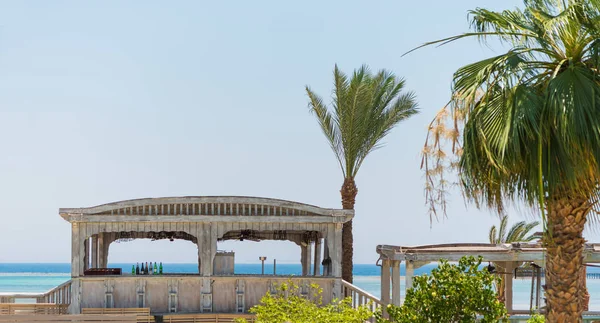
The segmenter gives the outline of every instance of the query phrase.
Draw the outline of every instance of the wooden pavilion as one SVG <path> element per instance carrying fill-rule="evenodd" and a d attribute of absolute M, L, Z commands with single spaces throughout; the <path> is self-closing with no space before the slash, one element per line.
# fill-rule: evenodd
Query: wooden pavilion
<path fill-rule="evenodd" d="M 79 314 L 83 308 L 120 308 L 139 307 L 150 308 L 153 313 L 244 313 L 269 291 L 274 292 L 277 285 L 291 279 L 307 292 L 310 284 L 318 284 L 323 290 L 323 301 L 327 302 L 342 295 L 341 266 L 341 226 L 355 215 L 353 210 L 330 209 L 294 202 L 266 198 L 221 196 L 223 197 L 177 197 L 136 199 L 83 208 L 61 208 L 59 212 L 62 218 L 72 224 L 72 258 L 70 287 L 68 293 L 55 296 L 69 301 L 69 314 Z M 96 268 L 107 268 L 110 244 L 121 239 L 138 239 L 142 238 L 163 239 L 185 239 L 198 245 L 198 274 L 193 275 L 173 273 L 147 276 L 124 273 L 117 275 L 86 275 Z M 223 274 L 214 271 L 218 240 L 280 240 L 291 241 L 301 246 L 302 276 L 244 275 Z M 324 256 L 324 272 L 320 273 L 322 252 Z M 311 277 L 311 263 L 314 258 L 314 269 Z"/>
<path fill-rule="evenodd" d="M 429 263 L 445 259 L 449 261 L 457 261 L 464 256 L 482 257 L 483 261 L 490 262 L 500 265 L 505 282 L 505 303 L 509 314 L 526 314 L 530 311 L 518 311 L 513 308 L 513 281 L 515 270 L 524 263 L 534 263 L 540 267 L 544 267 L 545 251 L 540 242 L 530 243 L 493 244 L 477 243 L 443 244 L 408 247 L 410 246 L 401 246 L 379 245 L 376 249 L 381 261 L 381 302 L 384 306 L 388 304 L 401 305 L 400 276 L 400 264 L 404 261 L 406 266 L 405 281 L 405 289 L 411 289 L 414 275 L 414 270 Z M 586 244 L 584 250 L 584 263 L 600 263 L 600 244 Z M 536 291 L 532 290 L 532 294 L 536 295 L 533 308 L 539 308 L 543 306 L 541 299 L 541 277 L 537 276 Z M 598 312 L 586 312 L 587 319 L 591 319 L 589 315 L 594 315 L 594 319 L 598 319 Z"/>

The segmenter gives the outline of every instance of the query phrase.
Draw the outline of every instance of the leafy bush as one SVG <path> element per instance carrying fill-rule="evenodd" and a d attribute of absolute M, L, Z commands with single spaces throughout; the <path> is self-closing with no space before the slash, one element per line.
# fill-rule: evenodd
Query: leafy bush
<path fill-rule="evenodd" d="M 527 323 L 544 323 L 545 321 L 545 319 L 543 315 L 538 314 L 533 314 L 529 320 L 527 320 Z"/>
<path fill-rule="evenodd" d="M 425 275 L 414 277 L 413 288 L 408 290 L 404 303 L 399 307 L 390 305 L 386 308 L 391 320 L 383 319 L 381 313 L 377 313 L 379 323 L 395 322 L 400 323 L 453 323 L 458 322 L 463 323 L 472 322 L 495 323 L 506 317 L 507 313 L 505 307 L 498 299 L 493 287 L 497 278 L 486 270 L 480 270 L 481 258 L 477 260 L 473 257 L 462 257 L 457 265 L 450 264 L 442 259 L 437 269 L 432 270 L 431 275 Z"/>
<path fill-rule="evenodd" d="M 257 315 L 257 323 L 356 323 L 362 323 L 372 317 L 373 313 L 365 306 L 354 309 L 350 298 L 339 301 L 335 300 L 330 304 L 323 306 L 322 301 L 322 289 L 317 285 L 313 285 L 309 286 L 307 295 L 302 295 L 299 287 L 290 282 L 278 286 L 278 292 L 272 296 L 270 292 L 261 298 L 260 304 L 251 308 L 249 312 Z M 238 320 L 237 323 L 245 323 L 245 320 Z"/>

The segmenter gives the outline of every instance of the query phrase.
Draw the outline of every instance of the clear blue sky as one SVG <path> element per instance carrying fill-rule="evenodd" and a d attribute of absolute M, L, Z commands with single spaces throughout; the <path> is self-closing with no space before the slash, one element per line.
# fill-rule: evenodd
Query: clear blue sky
<path fill-rule="evenodd" d="M 394 1 L 4 1 L 0 3 L 0 175 L 1 214 L 0 262 L 68 262 L 70 257 L 70 225 L 58 216 L 58 207 L 80 207 L 133 198 L 188 195 L 249 195 L 287 199 L 328 207 L 339 207 L 342 178 L 338 165 L 308 108 L 304 88 L 307 84 L 327 99 L 331 93 L 333 64 L 348 72 L 364 63 L 375 69 L 386 68 L 407 79 L 407 88 L 416 92 L 422 113 L 400 125 L 386 140 L 386 146 L 369 157 L 359 173 L 355 228 L 355 262 L 374 263 L 376 244 L 412 245 L 451 242 L 486 242 L 489 225 L 498 222 L 489 212 L 466 208 L 459 193 L 452 196 L 448 219 L 430 226 L 424 199 L 420 155 L 428 121 L 449 98 L 451 74 L 460 66 L 495 53 L 472 38 L 441 48 L 427 48 L 403 58 L 401 54 L 422 43 L 468 30 L 467 10 L 480 6 L 498 10 L 520 5 L 520 0 Z M 138 242 L 112 246 L 110 261 L 154 260 L 196 262 L 195 246 L 185 242 Z M 258 262 L 259 254 L 285 262 L 299 262 L 299 249 L 289 243 L 222 243 L 219 248 L 236 250 L 237 262 Z M 515 211 L 512 221 L 524 218 Z M 587 234 L 589 241 L 598 237 Z"/>

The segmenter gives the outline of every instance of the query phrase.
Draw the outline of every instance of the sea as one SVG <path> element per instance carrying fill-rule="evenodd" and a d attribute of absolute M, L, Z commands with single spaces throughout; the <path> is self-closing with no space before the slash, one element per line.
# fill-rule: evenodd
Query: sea
<path fill-rule="evenodd" d="M 70 279 L 70 264 L 66 263 L 0 263 L 0 293 L 32 293 L 45 292 Z M 360 288 L 375 296 L 380 298 L 380 267 L 373 264 L 354 264 L 354 284 Z M 528 310 L 531 296 L 531 278 L 514 279 L 513 292 L 515 309 Z M 600 310 L 600 279 L 587 279 L 587 285 L 590 296 L 590 310 Z M 197 273 L 197 264 L 181 264 L 163 264 L 164 273 Z M 298 264 L 277 264 L 276 275 L 301 275 L 301 266 Z M 261 274 L 261 264 L 235 264 L 235 274 Z M 415 275 L 428 274 L 437 264 L 430 264 L 415 270 Z M 112 268 L 122 268 L 123 272 L 131 272 L 132 264 L 108 264 Z M 401 265 L 401 296 L 404 297 L 404 277 L 405 268 Z M 588 267 L 588 274 L 600 274 L 600 268 Z M 265 274 L 273 274 L 273 267 L 265 265 Z"/>

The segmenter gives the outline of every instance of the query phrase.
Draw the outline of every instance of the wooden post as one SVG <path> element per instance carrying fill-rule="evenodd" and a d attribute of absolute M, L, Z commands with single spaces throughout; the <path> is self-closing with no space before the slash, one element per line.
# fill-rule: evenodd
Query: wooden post
<path fill-rule="evenodd" d="M 306 274 L 307 276 L 311 275 L 311 271 L 312 255 L 312 243 L 308 243 L 306 247 L 306 258 L 305 262 L 306 268 Z"/>
<path fill-rule="evenodd" d="M 513 310 L 513 272 L 515 268 L 516 262 L 506 262 L 505 269 L 504 277 L 505 285 L 505 305 L 508 313 L 511 314 Z"/>
<path fill-rule="evenodd" d="M 80 252 L 80 248 L 79 244 L 80 240 L 79 235 L 79 224 L 75 222 L 72 225 L 72 246 L 71 269 L 71 273 L 72 277 L 79 277 Z"/>
<path fill-rule="evenodd" d="M 96 258 L 97 258 L 97 262 L 98 268 L 105 268 L 104 264 L 103 266 L 104 245 L 104 233 L 99 233 L 97 236 L 97 248 L 98 254 Z"/>
<path fill-rule="evenodd" d="M 395 306 L 400 306 L 400 261 L 392 261 L 392 304 L 397 305 Z"/>
<path fill-rule="evenodd" d="M 413 261 L 408 261 L 406 262 L 405 289 L 405 294 L 406 296 L 406 291 L 408 291 L 408 289 L 412 288 L 413 279 L 414 275 L 414 266 Z"/>
<path fill-rule="evenodd" d="M 390 260 L 386 259 L 383 259 L 381 269 L 381 280 L 380 284 L 381 292 L 381 300 L 384 307 L 390 304 Z"/>
<path fill-rule="evenodd" d="M 313 272 L 314 276 L 320 276 L 321 262 L 321 246 L 322 246 L 320 237 L 315 242 L 315 248 L 314 263 L 314 267 Z"/>
<path fill-rule="evenodd" d="M 112 233 L 110 234 L 104 234 L 104 237 L 102 255 L 101 268 L 107 268 L 108 266 L 108 260 L 110 244 L 115 241 L 115 237 Z"/>
<path fill-rule="evenodd" d="M 200 233 L 200 237 L 198 237 L 200 254 L 200 258 L 201 276 L 211 276 L 213 273 L 213 268 L 214 258 L 216 254 L 217 244 L 217 224 L 209 223 L 202 223 L 202 230 Z"/>
<path fill-rule="evenodd" d="M 307 259 L 307 246 L 303 245 L 301 245 L 301 257 L 300 257 L 302 272 L 302 276 L 304 276 L 308 275 L 307 270 L 306 271 L 307 267 L 306 261 Z"/>
<path fill-rule="evenodd" d="M 342 223 L 337 223 L 330 225 L 328 232 L 327 243 L 329 251 L 329 255 L 331 260 L 330 266 L 331 266 L 330 276 L 337 277 L 341 277 L 341 269 L 342 247 L 341 243 L 342 237 Z"/>
<path fill-rule="evenodd" d="M 324 242 L 323 247 L 324 251 L 323 252 L 323 259 L 325 260 L 329 259 L 329 255 L 328 240 L 326 237 L 323 241 Z M 331 274 L 330 267 L 330 263 L 326 263 L 323 267 L 323 276 L 330 276 Z"/>
<path fill-rule="evenodd" d="M 541 304 L 541 267 L 536 267 L 536 311 L 539 311 Z"/>
<path fill-rule="evenodd" d="M 87 236 L 84 241 L 84 270 L 90 269 L 89 268 L 90 262 L 89 264 L 90 258 L 90 240 Z"/>
<path fill-rule="evenodd" d="M 92 258 L 92 262 L 91 267 L 94 268 L 98 268 L 98 240 L 97 235 L 93 235 L 91 239 L 91 250 L 90 254 Z"/>

